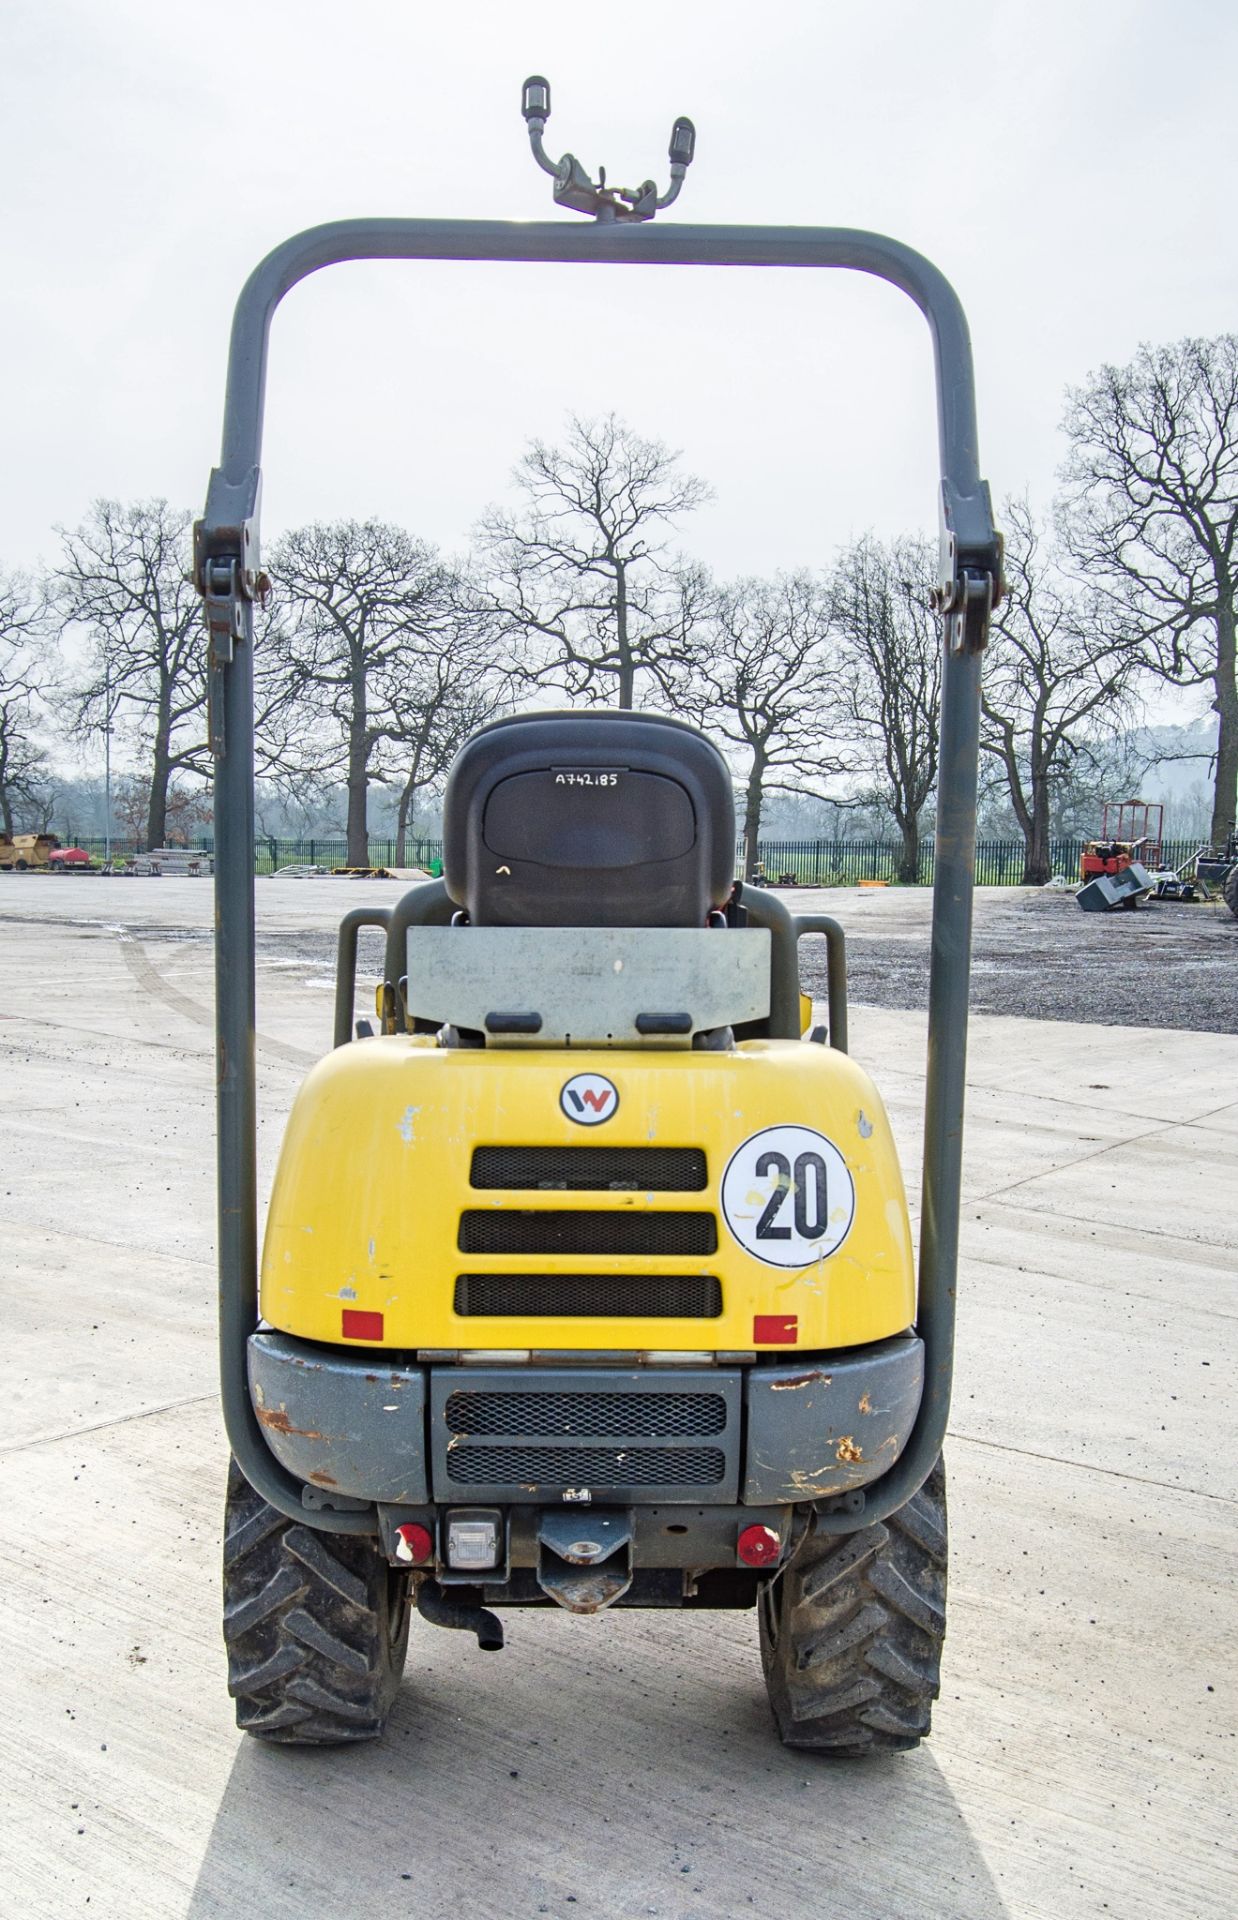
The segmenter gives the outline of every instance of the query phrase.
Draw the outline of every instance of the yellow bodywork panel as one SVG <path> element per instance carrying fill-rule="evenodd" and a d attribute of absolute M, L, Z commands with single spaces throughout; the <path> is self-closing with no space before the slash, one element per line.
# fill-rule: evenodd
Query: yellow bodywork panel
<path fill-rule="evenodd" d="M 350 1043 L 326 1056 L 309 1074 L 292 1109 L 270 1203 L 262 1264 L 261 1312 L 272 1327 L 316 1341 L 406 1349 L 697 1351 L 846 1347 L 896 1334 L 915 1320 L 914 1274 L 906 1202 L 888 1119 L 872 1081 L 848 1056 L 807 1042 L 751 1041 L 731 1051 L 441 1049 L 419 1036 L 393 1036 Z M 714 1276 L 722 1308 L 707 1318 L 457 1314 L 457 1276 Z M 483 1189 L 470 1185 L 472 1154 L 481 1147 L 695 1148 L 704 1151 L 707 1183 L 698 1191 Z M 460 1252 L 463 1215 L 541 1211 L 706 1216 L 692 1231 L 716 1242 L 715 1252 Z M 601 1123 L 579 1124 L 568 1116 L 568 1085 L 611 1087 Z"/>

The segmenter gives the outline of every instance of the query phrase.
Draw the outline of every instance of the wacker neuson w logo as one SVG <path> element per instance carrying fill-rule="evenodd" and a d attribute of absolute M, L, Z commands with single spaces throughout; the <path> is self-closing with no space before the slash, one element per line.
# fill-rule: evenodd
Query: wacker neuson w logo
<path fill-rule="evenodd" d="M 618 1109 L 619 1099 L 617 1088 L 607 1079 L 597 1074 L 583 1073 L 574 1076 L 563 1086 L 560 1096 L 560 1107 L 567 1117 L 577 1123 L 592 1126 L 610 1120 Z"/>

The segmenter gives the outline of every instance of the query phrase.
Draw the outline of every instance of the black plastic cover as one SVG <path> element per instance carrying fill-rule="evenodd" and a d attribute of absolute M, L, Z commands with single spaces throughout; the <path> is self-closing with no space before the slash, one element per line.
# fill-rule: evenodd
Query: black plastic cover
<path fill-rule="evenodd" d="M 444 878 L 449 894 L 477 925 L 702 927 L 710 910 L 725 903 L 734 882 L 734 808 L 730 770 L 707 737 L 683 722 L 650 713 L 607 711 L 521 715 L 492 724 L 465 745 L 450 771 L 444 802 Z"/>

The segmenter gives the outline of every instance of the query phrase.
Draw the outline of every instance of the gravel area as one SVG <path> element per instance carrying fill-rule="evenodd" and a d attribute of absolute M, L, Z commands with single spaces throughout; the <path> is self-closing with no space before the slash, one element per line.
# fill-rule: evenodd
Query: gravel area
<path fill-rule="evenodd" d="M 1238 923 L 1221 904 L 1149 903 L 1136 910 L 1094 916 L 1079 911 L 1072 893 L 1056 890 L 984 887 L 975 893 L 971 1005 L 974 1011 L 1048 1020 L 1238 1035 Z M 847 937 L 850 998 L 853 1002 L 897 1011 L 927 1007 L 931 889 L 849 888 L 775 890 L 793 911 L 830 913 L 842 923 Z M 131 925 L 145 943 L 210 943 L 212 890 L 207 880 L 27 881 L 0 887 L 0 914 L 6 921 L 100 928 Z M 334 972 L 338 918 L 357 903 L 392 904 L 406 889 L 396 881 L 367 884 L 328 879 L 299 882 L 260 879 L 257 949 L 260 968 L 306 967 L 326 986 Z M 805 990 L 825 996 L 825 942 L 808 939 L 800 950 Z M 379 937 L 364 931 L 359 950 L 359 977 L 371 977 L 379 963 Z"/>
<path fill-rule="evenodd" d="M 971 997 L 972 1010 L 1040 1019 L 1238 1034 L 1238 923 L 1222 905 L 1149 903 L 1136 910 L 1094 915 L 1081 912 L 1070 892 L 984 888 L 975 897 Z M 812 910 L 834 912 L 847 929 L 849 996 L 855 1002 L 894 1010 L 927 1007 L 929 955 L 928 896 L 886 891 L 875 908 L 859 907 L 851 889 L 841 899 L 824 890 L 812 893 Z M 801 952 L 805 990 L 825 994 L 824 943 L 806 942 Z M 908 901 L 906 926 L 898 927 L 900 904 Z M 796 894 L 782 895 L 795 911 Z"/>

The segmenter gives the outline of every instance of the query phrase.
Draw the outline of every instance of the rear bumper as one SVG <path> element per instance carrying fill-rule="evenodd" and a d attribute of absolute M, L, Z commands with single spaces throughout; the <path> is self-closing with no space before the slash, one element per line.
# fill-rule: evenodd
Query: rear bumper
<path fill-rule="evenodd" d="M 524 1505 L 593 1500 L 628 1505 L 789 1505 L 829 1498 L 863 1486 L 891 1468 L 911 1432 L 923 1387 L 923 1343 L 910 1332 L 863 1347 L 746 1367 L 471 1366 L 406 1363 L 376 1352 L 318 1345 L 275 1331 L 259 1331 L 248 1342 L 249 1385 L 254 1409 L 272 1453 L 289 1472 L 324 1494 L 397 1505 L 456 1504 Z"/>

